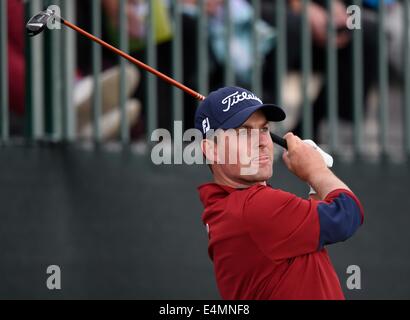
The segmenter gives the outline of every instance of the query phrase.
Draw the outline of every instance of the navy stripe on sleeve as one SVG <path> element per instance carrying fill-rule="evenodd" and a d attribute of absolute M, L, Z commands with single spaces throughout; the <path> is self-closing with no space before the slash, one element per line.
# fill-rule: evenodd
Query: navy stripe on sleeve
<path fill-rule="evenodd" d="M 344 241 L 351 237 L 354 234 L 361 224 L 361 215 L 360 208 L 356 202 L 350 197 L 344 193 L 341 193 L 338 197 L 333 200 L 330 204 L 322 203 L 318 205 L 318 210 L 320 225 L 320 231 L 319 250 L 326 245 Z"/>

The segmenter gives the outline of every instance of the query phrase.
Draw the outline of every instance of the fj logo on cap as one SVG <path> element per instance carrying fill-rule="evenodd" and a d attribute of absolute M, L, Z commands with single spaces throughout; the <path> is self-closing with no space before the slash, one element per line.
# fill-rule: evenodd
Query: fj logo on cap
<path fill-rule="evenodd" d="M 258 97 L 251 93 L 243 92 L 240 94 L 238 90 L 237 92 L 228 96 L 222 100 L 222 104 L 224 105 L 228 104 L 227 108 L 223 110 L 223 112 L 227 112 L 236 104 L 245 100 L 255 100 L 262 104 L 263 104 L 261 100 Z"/>
<path fill-rule="evenodd" d="M 207 119 L 204 119 L 202 124 L 203 126 L 203 133 L 206 134 L 209 130 L 210 132 L 210 125 L 209 118 L 205 118 Z"/>

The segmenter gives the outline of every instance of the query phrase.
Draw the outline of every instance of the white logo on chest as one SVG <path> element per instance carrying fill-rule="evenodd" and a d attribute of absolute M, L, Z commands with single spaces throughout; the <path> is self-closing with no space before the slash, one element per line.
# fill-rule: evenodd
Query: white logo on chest
<path fill-rule="evenodd" d="M 262 104 L 262 102 L 258 97 L 253 94 L 245 92 L 239 93 L 238 91 L 228 96 L 222 100 L 222 104 L 224 105 L 228 105 L 226 109 L 223 110 L 223 112 L 227 112 L 235 105 L 245 100 L 255 100 Z"/>

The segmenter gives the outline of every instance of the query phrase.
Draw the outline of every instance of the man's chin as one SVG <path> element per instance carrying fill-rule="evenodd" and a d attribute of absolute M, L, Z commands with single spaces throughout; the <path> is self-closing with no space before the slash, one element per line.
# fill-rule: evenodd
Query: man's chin
<path fill-rule="evenodd" d="M 242 172 L 245 173 L 241 175 L 243 179 L 249 182 L 257 183 L 264 182 L 268 181 L 272 176 L 273 174 L 272 170 L 262 170 L 260 169 L 255 172 L 247 171 L 249 172 Z M 247 169 L 250 170 L 250 169 L 251 168 Z"/>
<path fill-rule="evenodd" d="M 266 177 L 269 179 L 273 174 L 273 165 L 272 160 L 268 162 L 261 163 L 257 162 L 253 163 L 248 167 L 242 167 L 241 169 L 241 173 L 242 175 L 246 175 L 258 177 Z"/>

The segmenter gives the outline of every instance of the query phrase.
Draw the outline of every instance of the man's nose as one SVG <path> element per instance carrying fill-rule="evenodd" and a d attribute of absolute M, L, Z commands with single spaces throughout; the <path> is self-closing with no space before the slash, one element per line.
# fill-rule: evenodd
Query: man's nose
<path fill-rule="evenodd" d="M 269 132 L 265 132 L 261 131 L 259 134 L 259 147 L 266 147 L 269 143 L 271 139 L 270 134 Z"/>

